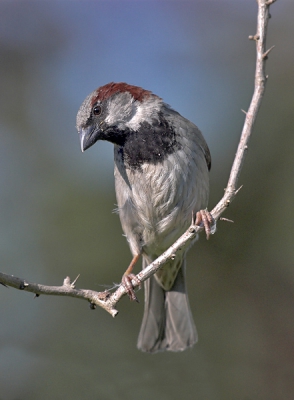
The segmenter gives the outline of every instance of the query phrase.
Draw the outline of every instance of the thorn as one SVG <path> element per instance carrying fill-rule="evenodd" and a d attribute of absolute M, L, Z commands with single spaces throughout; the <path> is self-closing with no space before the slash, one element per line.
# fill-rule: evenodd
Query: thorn
<path fill-rule="evenodd" d="M 5 284 L 1 282 L 0 283 L 0 284 L 7 288 L 9 287 Z"/>
<path fill-rule="evenodd" d="M 265 61 L 268 57 L 268 55 L 272 50 L 275 46 L 276 45 L 273 46 L 266 51 L 262 56 L 262 57 Z"/>
<path fill-rule="evenodd" d="M 35 294 L 34 299 L 40 297 L 40 294 Z"/>
<path fill-rule="evenodd" d="M 96 308 L 96 304 L 91 302 L 90 303 L 90 308 L 91 310 L 95 310 Z"/>
<path fill-rule="evenodd" d="M 238 195 L 236 194 L 242 189 L 243 185 L 242 185 L 235 191 L 234 195 Z"/>
<path fill-rule="evenodd" d="M 71 286 L 74 290 L 75 287 L 75 284 L 80 276 L 80 274 L 78 274 L 78 275 L 75 279 L 71 284 Z"/>
<path fill-rule="evenodd" d="M 277 0 L 269 0 L 265 2 L 265 5 L 269 6 L 275 2 Z"/>
<path fill-rule="evenodd" d="M 242 112 L 246 115 L 247 115 L 247 112 L 245 110 L 241 109 Z"/>
<path fill-rule="evenodd" d="M 218 218 L 223 221 L 234 223 L 234 221 L 223 217 Z"/>

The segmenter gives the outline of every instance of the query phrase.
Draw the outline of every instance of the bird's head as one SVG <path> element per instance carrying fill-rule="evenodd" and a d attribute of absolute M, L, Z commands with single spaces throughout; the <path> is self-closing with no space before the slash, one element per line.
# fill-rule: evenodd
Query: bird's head
<path fill-rule="evenodd" d="M 148 91 L 141 88 L 124 83 L 114 83 L 112 82 L 99 88 L 86 97 L 80 108 L 77 115 L 76 126 L 80 136 L 81 150 L 84 151 L 90 147 L 98 140 L 106 140 L 118 145 L 123 145 L 130 131 L 134 132 L 138 130 L 142 123 L 151 123 L 157 118 L 162 105 L 162 99 Z"/>

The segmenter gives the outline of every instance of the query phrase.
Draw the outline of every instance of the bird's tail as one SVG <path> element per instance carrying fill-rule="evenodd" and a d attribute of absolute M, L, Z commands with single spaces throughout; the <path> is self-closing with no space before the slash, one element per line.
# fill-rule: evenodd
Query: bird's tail
<path fill-rule="evenodd" d="M 160 351 L 182 351 L 192 346 L 196 343 L 198 338 L 196 329 L 191 312 L 188 299 L 185 281 L 185 260 L 184 260 L 171 290 L 166 291 L 159 285 L 154 276 L 150 277 L 145 283 L 145 306 L 143 319 L 137 343 L 138 348 L 143 351 L 153 353 Z M 143 257 L 143 268 L 147 265 Z"/>

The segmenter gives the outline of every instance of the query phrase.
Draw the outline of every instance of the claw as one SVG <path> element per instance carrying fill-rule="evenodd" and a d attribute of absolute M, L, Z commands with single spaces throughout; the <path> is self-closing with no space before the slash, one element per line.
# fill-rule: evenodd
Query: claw
<path fill-rule="evenodd" d="M 135 280 L 136 284 L 141 288 L 141 281 L 137 278 L 135 274 L 132 273 L 134 266 L 137 262 L 140 257 L 140 254 L 136 254 L 133 258 L 129 266 L 124 274 L 122 278 L 122 283 L 124 286 L 130 299 L 130 300 L 134 301 L 139 302 L 135 294 L 133 285 L 132 284 L 132 280 Z"/>
<path fill-rule="evenodd" d="M 122 278 L 122 283 L 124 286 L 131 301 L 135 301 L 139 303 L 139 301 L 136 295 L 135 296 L 134 288 L 132 284 L 132 280 L 135 280 L 136 282 L 139 286 L 141 289 L 141 281 L 137 278 L 135 274 L 130 274 L 128 275 L 124 275 Z"/>
<path fill-rule="evenodd" d="M 203 210 L 200 210 L 200 211 L 196 213 L 196 216 L 195 225 L 199 225 L 197 226 L 203 225 L 206 233 L 207 240 L 209 239 L 210 235 L 214 233 L 216 228 L 215 227 L 215 220 L 207 209 Z"/>

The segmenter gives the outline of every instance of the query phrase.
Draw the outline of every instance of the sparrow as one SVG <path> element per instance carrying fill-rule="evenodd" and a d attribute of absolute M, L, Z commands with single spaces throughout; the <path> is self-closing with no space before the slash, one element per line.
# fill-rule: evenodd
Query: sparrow
<path fill-rule="evenodd" d="M 209 148 L 199 129 L 191 122 L 169 106 L 160 97 L 145 89 L 125 83 L 115 83 L 111 82 L 97 89 L 87 96 L 77 113 L 76 126 L 79 134 L 82 153 L 100 140 L 105 140 L 114 144 L 114 165 L 115 187 L 119 215 L 123 231 L 127 239 L 133 258 L 121 280 L 131 300 L 137 300 L 131 282 L 135 277 L 132 271 L 139 258 L 142 257 L 143 268 L 147 266 L 172 245 L 189 227 L 192 215 L 196 216 L 196 224 L 203 224 L 208 237 L 213 220 L 210 214 L 206 211 L 209 191 L 209 174 L 211 159 Z M 182 351 L 194 345 L 198 338 L 188 299 L 185 279 L 186 275 L 186 249 L 178 252 L 173 260 L 168 260 L 157 273 L 144 282 L 145 290 L 145 299 L 144 314 L 137 345 L 140 350 L 152 353 L 160 351 Z"/>

